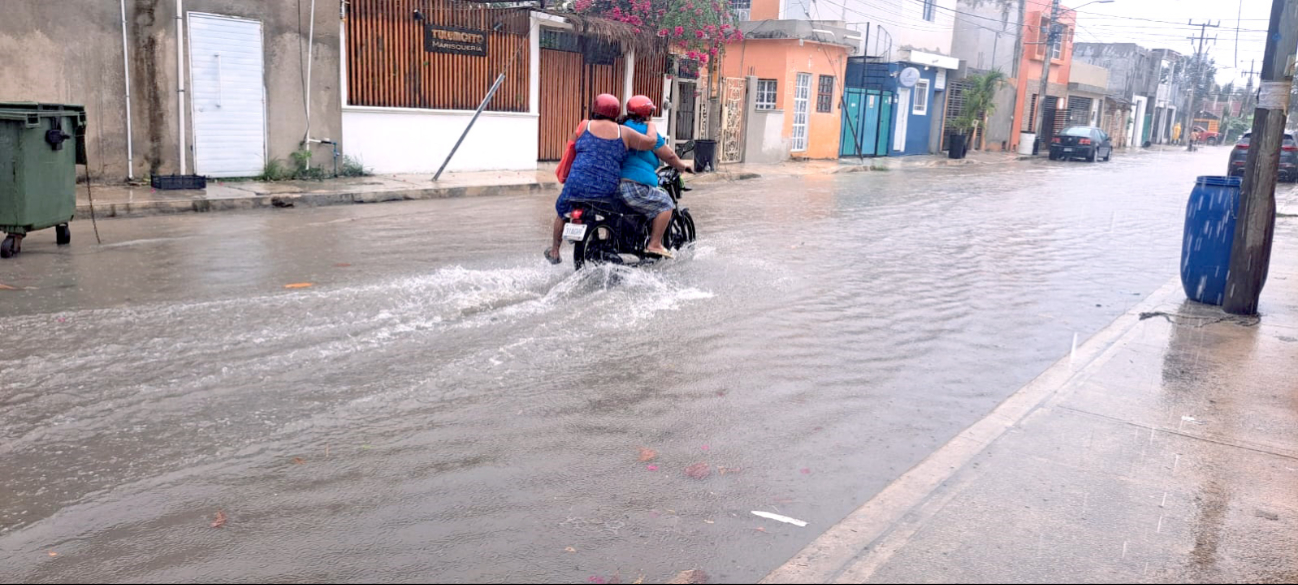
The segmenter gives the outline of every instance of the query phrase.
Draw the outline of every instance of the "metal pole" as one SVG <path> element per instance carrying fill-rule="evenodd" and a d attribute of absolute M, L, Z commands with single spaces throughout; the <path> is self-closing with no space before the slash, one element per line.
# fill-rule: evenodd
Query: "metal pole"
<path fill-rule="evenodd" d="M 312 77 L 312 67 L 314 40 L 314 30 L 316 6 L 316 1 L 312 0 L 310 5 L 309 16 L 310 20 L 307 51 L 307 61 L 304 93 L 306 124 L 306 129 L 304 143 L 308 151 L 311 147 L 311 94 L 310 90 Z M 310 170 L 311 157 L 308 155 L 306 159 L 306 169 Z"/>
<path fill-rule="evenodd" d="M 120 5 L 121 11 L 123 58 L 124 58 L 125 102 L 126 141 L 128 164 L 127 169 L 129 181 L 134 179 L 133 168 L 133 155 L 131 97 L 130 85 L 129 48 L 127 33 L 127 26 L 125 0 L 121 0 Z"/>
<path fill-rule="evenodd" d="M 1262 72 L 1262 80 L 1242 186 L 1223 308 L 1228 313 L 1240 315 L 1256 315 L 1260 296 L 1269 270 L 1276 216 L 1275 191 L 1289 99 L 1294 77 L 1295 58 L 1298 53 L 1298 0 L 1273 0 L 1268 36 Z"/>
<path fill-rule="evenodd" d="M 178 100 L 178 122 L 177 127 L 178 137 L 179 175 L 187 175 L 187 163 L 185 95 L 184 40 L 183 13 L 183 0 L 176 0 L 177 74 Z"/>
<path fill-rule="evenodd" d="M 460 146 L 467 134 L 474 124 L 485 107 L 490 101 L 505 78 L 505 73 L 500 73 L 485 98 L 481 102 L 465 129 L 435 175 L 433 181 L 439 180 L 440 176 Z"/>

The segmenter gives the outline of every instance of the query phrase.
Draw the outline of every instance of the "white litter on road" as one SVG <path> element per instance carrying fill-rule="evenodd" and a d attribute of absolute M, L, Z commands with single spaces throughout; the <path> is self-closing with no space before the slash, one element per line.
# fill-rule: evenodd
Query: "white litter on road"
<path fill-rule="evenodd" d="M 757 516 L 801 527 L 807 526 L 807 522 L 799 520 L 789 517 L 772 513 L 760 511 L 752 511 L 751 513 Z"/>

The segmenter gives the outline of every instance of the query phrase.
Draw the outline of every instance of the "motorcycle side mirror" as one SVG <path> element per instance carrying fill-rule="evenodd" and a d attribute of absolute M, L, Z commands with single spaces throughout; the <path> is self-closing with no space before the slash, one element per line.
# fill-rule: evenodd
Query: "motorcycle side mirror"
<path fill-rule="evenodd" d="M 664 100 L 662 104 L 661 111 L 665 112 L 671 109 L 671 105 L 670 101 L 668 101 Z"/>

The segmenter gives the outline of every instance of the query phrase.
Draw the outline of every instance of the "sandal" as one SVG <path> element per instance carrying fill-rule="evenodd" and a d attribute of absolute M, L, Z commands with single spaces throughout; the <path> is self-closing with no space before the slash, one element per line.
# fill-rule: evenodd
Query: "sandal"
<path fill-rule="evenodd" d="M 662 252 L 658 252 L 646 249 L 645 252 L 646 255 L 651 257 L 665 259 L 674 259 L 674 253 L 669 250 L 663 250 Z"/>
<path fill-rule="evenodd" d="M 558 265 L 562 263 L 562 258 L 559 256 L 551 256 L 551 248 L 546 248 L 543 253 L 544 257 L 548 261 L 553 265 Z"/>

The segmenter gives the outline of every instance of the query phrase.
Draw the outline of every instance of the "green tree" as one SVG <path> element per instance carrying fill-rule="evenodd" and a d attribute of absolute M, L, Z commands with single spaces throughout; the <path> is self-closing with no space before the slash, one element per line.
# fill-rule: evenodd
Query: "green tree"
<path fill-rule="evenodd" d="M 996 110 L 995 96 L 1006 81 L 1006 75 L 997 68 L 985 73 L 972 75 L 966 78 L 967 85 L 963 91 L 964 102 L 960 114 L 952 123 L 953 127 L 966 135 L 968 144 L 972 145 L 978 129 L 986 127 L 988 116 Z M 982 144 L 978 144 L 978 149 L 982 149 Z"/>

